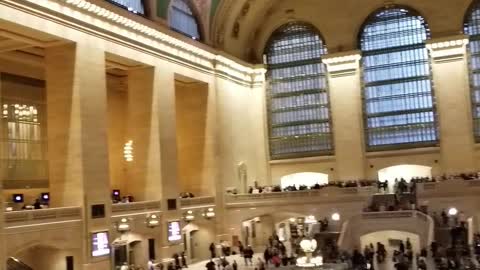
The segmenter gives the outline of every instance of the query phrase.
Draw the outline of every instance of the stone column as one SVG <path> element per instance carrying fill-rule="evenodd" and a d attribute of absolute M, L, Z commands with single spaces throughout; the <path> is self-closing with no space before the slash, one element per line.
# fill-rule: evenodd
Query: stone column
<path fill-rule="evenodd" d="M 466 36 L 461 35 L 446 38 L 429 40 L 427 46 L 431 54 L 432 67 L 434 87 L 434 92 L 436 99 L 439 127 L 441 158 L 441 167 L 444 173 L 450 173 L 472 171 L 475 169 L 474 147 L 474 137 L 473 133 L 470 91 L 468 77 L 468 69 L 466 55 L 466 44 L 469 42 Z"/>
<path fill-rule="evenodd" d="M 162 208 L 163 212 L 162 217 L 162 226 L 160 226 L 163 235 L 161 243 L 162 247 L 160 253 L 163 258 L 171 258 L 173 253 L 183 251 L 183 241 L 172 243 L 169 242 L 167 236 L 167 225 L 168 221 L 181 220 L 181 212 L 178 200 L 179 190 L 177 180 L 177 152 L 176 129 L 175 87 L 175 77 L 173 72 L 168 69 L 168 65 L 155 66 L 154 77 L 154 85 L 155 93 L 154 98 L 158 103 L 157 107 L 159 111 L 158 124 L 159 130 L 160 150 L 161 186 Z M 177 210 L 168 210 L 168 199 L 177 200 Z"/>
<path fill-rule="evenodd" d="M 357 179 L 361 179 L 365 177 L 365 167 L 366 161 L 365 156 L 362 101 L 359 59 L 361 59 L 360 52 L 356 51 L 349 52 L 330 54 L 323 57 L 323 61 L 327 66 L 328 71 L 329 91 L 332 119 L 336 166 L 336 174 L 339 180 Z"/>
<path fill-rule="evenodd" d="M 157 97 L 162 90 L 162 84 L 158 84 L 154 88 L 154 81 L 155 69 L 152 67 L 142 69 L 132 70 L 128 72 L 128 91 L 127 138 L 133 141 L 133 161 L 127 164 L 128 170 L 128 182 L 127 180 L 128 191 L 132 193 L 137 201 L 150 200 L 159 200 L 162 196 L 161 182 L 160 157 L 159 118 L 159 112 L 164 110 L 159 106 L 160 99 Z"/>
<path fill-rule="evenodd" d="M 85 269 L 110 269 L 110 257 L 92 258 L 91 253 L 91 233 L 98 231 L 110 231 L 110 215 L 111 203 L 109 185 L 106 108 L 106 84 L 105 53 L 96 46 L 94 41 L 86 40 L 82 43 L 71 44 L 55 47 L 47 48 L 45 57 L 47 98 L 49 179 L 52 207 L 71 206 L 82 206 L 84 210 L 83 258 L 79 258 L 83 263 Z M 92 218 L 92 205 L 100 205 L 104 207 L 104 217 Z"/>

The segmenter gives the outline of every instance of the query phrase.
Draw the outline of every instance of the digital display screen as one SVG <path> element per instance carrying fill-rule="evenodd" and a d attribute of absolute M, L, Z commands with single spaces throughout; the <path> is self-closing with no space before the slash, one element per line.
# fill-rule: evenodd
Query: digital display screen
<path fill-rule="evenodd" d="M 168 241 L 172 242 L 174 241 L 178 241 L 182 239 L 180 221 L 172 221 L 167 223 L 168 231 Z"/>
<path fill-rule="evenodd" d="M 95 257 L 103 256 L 111 254 L 110 253 L 110 249 L 109 245 L 108 232 L 98 232 L 92 234 L 92 240 L 91 238 L 92 244 L 92 256 Z"/>

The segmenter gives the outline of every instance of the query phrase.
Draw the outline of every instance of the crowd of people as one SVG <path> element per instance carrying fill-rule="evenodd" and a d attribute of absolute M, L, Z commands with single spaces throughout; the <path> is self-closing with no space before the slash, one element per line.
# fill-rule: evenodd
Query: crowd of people
<path fill-rule="evenodd" d="M 260 186 L 255 182 L 254 186 L 249 186 L 248 191 L 249 194 L 251 194 L 281 192 L 306 191 L 304 190 L 318 190 L 327 187 L 349 188 L 364 187 L 374 186 L 375 182 L 374 180 L 354 180 L 350 181 L 332 181 L 327 184 L 321 184 L 317 183 L 311 186 L 301 185 L 295 186 L 297 185 L 291 185 L 286 187 L 282 189 L 280 185 L 264 186 Z M 233 194 L 238 193 L 234 190 L 228 191 Z"/>

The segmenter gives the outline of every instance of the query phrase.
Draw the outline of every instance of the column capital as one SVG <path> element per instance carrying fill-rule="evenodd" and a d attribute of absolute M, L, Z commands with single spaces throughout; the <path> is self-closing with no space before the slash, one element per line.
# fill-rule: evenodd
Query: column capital
<path fill-rule="evenodd" d="M 447 37 L 431 39 L 426 42 L 426 48 L 430 51 L 432 59 L 435 63 L 439 63 L 456 61 L 461 60 L 465 57 L 466 53 L 466 46 L 469 42 L 468 36 L 464 35 L 456 35 Z"/>
<path fill-rule="evenodd" d="M 329 54 L 322 57 L 322 62 L 326 64 L 330 77 L 336 77 L 351 76 L 356 74 L 359 69 L 359 61 L 361 58 L 361 53 L 358 49 L 354 51 L 352 51 L 337 53 Z"/>

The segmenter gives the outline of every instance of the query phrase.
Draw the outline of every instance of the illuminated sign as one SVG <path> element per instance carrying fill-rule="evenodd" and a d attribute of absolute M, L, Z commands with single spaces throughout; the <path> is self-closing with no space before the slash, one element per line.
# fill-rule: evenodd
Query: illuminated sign
<path fill-rule="evenodd" d="M 182 239 L 181 233 L 180 222 L 178 221 L 172 221 L 167 223 L 168 229 L 168 241 L 178 241 Z"/>
<path fill-rule="evenodd" d="M 92 234 L 92 256 L 95 257 L 104 256 L 110 254 L 109 241 L 108 236 L 108 232 L 98 232 Z"/>

